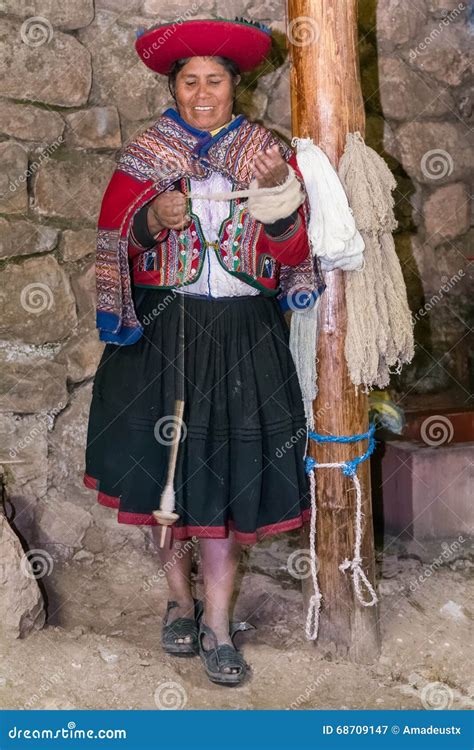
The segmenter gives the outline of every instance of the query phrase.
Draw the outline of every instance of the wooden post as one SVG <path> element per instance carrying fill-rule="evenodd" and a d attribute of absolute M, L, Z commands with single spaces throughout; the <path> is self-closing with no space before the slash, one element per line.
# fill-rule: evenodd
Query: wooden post
<path fill-rule="evenodd" d="M 346 132 L 365 131 L 365 115 L 360 84 L 357 45 L 357 0 L 288 0 L 288 37 L 290 42 L 292 131 L 294 136 L 311 138 L 326 154 L 335 168 L 344 149 Z M 350 570 L 341 573 L 338 566 L 345 558 L 353 558 L 355 495 L 352 483 L 339 469 L 319 469 L 316 473 L 318 499 L 317 532 L 318 578 L 323 598 L 318 639 L 314 642 L 323 652 L 347 657 L 358 663 L 370 663 L 379 655 L 380 637 L 377 606 L 364 608 L 355 598 Z M 324 274 L 327 287 L 322 299 L 320 336 L 318 351 L 318 395 L 314 407 L 316 431 L 324 434 L 351 435 L 366 432 L 368 425 L 368 398 L 351 383 L 345 362 L 344 347 L 347 324 L 343 272 L 337 270 Z M 364 570 L 374 586 L 374 541 L 371 504 L 369 462 L 365 461 L 358 470 L 363 496 L 364 532 L 361 552 Z M 338 444 L 319 445 L 310 452 L 320 462 L 341 462 L 363 453 L 368 445 L 365 441 L 351 446 Z M 303 583 L 306 601 L 312 592 L 310 578 Z M 305 545 L 310 545 L 305 531 Z"/>

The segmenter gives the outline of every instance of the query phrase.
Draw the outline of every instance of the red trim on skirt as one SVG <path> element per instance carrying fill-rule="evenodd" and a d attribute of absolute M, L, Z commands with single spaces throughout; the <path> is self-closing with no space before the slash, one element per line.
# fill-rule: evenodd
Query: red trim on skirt
<path fill-rule="evenodd" d="M 299 528 L 310 521 L 311 515 L 311 507 L 303 511 L 299 516 L 277 523 L 271 524 L 258 528 L 255 532 L 249 533 L 237 531 L 232 520 L 229 521 L 228 528 L 224 526 L 207 527 L 186 525 L 177 527 L 172 525 L 173 539 L 182 540 L 190 538 L 194 536 L 200 538 L 227 538 L 229 530 L 233 531 L 237 542 L 241 544 L 253 544 L 272 534 L 285 532 Z M 118 522 L 124 524 L 155 526 L 160 526 L 152 515 L 119 511 L 120 501 L 118 497 L 108 495 L 97 490 L 97 480 L 89 475 L 84 473 L 83 481 L 85 486 L 98 491 L 97 501 L 102 505 L 118 510 Z"/>

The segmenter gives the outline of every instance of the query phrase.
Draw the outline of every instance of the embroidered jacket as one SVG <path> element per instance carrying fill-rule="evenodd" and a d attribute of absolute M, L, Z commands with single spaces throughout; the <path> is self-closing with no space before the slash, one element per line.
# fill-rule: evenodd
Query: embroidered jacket
<path fill-rule="evenodd" d="M 198 201 L 193 199 L 193 212 L 198 216 L 201 227 L 207 241 L 202 270 L 195 274 L 193 282 L 174 289 L 188 296 L 204 295 L 210 299 L 216 299 L 223 296 L 257 295 L 262 293 L 261 289 L 253 286 L 227 271 L 226 267 L 219 260 L 219 249 L 218 235 L 223 223 L 229 217 L 229 201 L 222 202 Z M 158 242 L 150 232 L 148 224 L 149 204 L 145 204 L 134 217 L 129 244 L 129 254 L 133 253 L 138 254 L 141 245 L 142 252 L 154 248 L 159 252 Z M 265 231 L 271 237 L 277 238 L 284 234 L 293 235 L 295 231 L 301 236 L 300 245 L 306 246 L 308 239 L 303 226 L 298 230 L 295 226 L 299 216 L 296 210 L 288 217 L 270 224 L 265 224 Z M 212 172 L 206 180 L 202 181 L 191 180 L 191 190 L 201 194 L 232 190 L 232 184 L 227 178 L 216 172 Z M 179 182 L 174 186 L 179 189 Z"/>
<path fill-rule="evenodd" d="M 129 255 L 133 261 L 133 278 L 136 286 L 152 286 L 167 288 L 191 284 L 199 278 L 203 269 L 206 250 L 214 253 L 226 271 L 268 295 L 278 295 L 279 270 L 281 262 L 294 267 L 307 257 L 309 248 L 305 225 L 303 208 L 293 216 L 290 222 L 279 222 L 284 225 L 284 229 L 272 237 L 272 224 L 267 227 L 252 219 L 247 210 L 247 201 L 243 199 L 231 201 L 227 218 L 222 222 L 217 242 L 207 243 L 198 217 L 191 208 L 189 212 L 192 220 L 190 226 L 183 232 L 165 230 L 147 247 L 140 243 L 132 227 L 129 243 Z M 189 178 L 183 178 L 175 186 L 183 192 L 189 192 Z M 297 164 L 292 156 L 289 163 Z"/>
<path fill-rule="evenodd" d="M 124 149 L 103 198 L 98 226 L 96 270 L 97 292 L 97 326 L 102 340 L 119 344 L 131 344 L 141 336 L 143 330 L 135 312 L 131 295 L 130 260 L 132 264 L 133 281 L 136 285 L 169 288 L 193 283 L 202 271 L 206 251 L 213 251 L 226 271 L 260 289 L 263 293 L 284 298 L 290 288 L 299 285 L 316 295 L 323 289 L 317 267 L 309 255 L 305 229 L 308 209 L 307 201 L 300 209 L 291 229 L 276 238 L 248 213 L 246 199 L 231 200 L 228 218 L 221 225 L 218 242 L 208 247 L 197 215 L 191 211 L 192 224 L 182 232 L 164 230 L 158 238 L 156 246 L 145 250 L 133 233 L 133 220 L 137 213 L 158 194 L 174 185 L 187 193 L 190 178 L 205 179 L 214 169 L 230 179 L 235 189 L 247 188 L 252 178 L 252 156 L 276 142 L 284 158 L 297 169 L 296 159 L 291 149 L 260 124 L 251 123 L 240 115 L 213 137 L 209 132 L 197 130 L 183 121 L 175 110 L 169 108 L 155 123 Z"/>

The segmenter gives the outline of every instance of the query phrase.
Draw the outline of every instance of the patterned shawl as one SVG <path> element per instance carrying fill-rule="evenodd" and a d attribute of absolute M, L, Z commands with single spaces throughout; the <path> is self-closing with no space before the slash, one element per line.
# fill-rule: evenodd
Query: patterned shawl
<path fill-rule="evenodd" d="M 183 176 L 205 179 L 211 171 L 218 171 L 231 180 L 236 189 L 247 189 L 251 180 L 252 156 L 276 143 L 287 161 L 294 151 L 262 125 L 250 122 L 241 114 L 213 137 L 208 132 L 195 129 L 183 121 L 175 110 L 170 108 L 148 129 L 125 147 L 120 155 L 117 166 L 104 194 L 98 223 L 96 265 L 97 323 L 101 340 L 121 345 L 132 344 L 141 337 L 143 329 L 137 317 L 133 302 L 128 243 L 134 214 L 144 205 Z M 281 299 L 295 286 L 317 291 L 321 289 L 321 281 L 313 260 L 308 258 L 296 267 L 282 265 L 280 275 Z"/>

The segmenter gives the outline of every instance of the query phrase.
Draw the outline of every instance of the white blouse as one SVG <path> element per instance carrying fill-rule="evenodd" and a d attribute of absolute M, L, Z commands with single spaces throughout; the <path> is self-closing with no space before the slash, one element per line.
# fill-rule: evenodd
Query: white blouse
<path fill-rule="evenodd" d="M 252 286 L 232 275 L 222 267 L 213 247 L 208 247 L 205 255 L 203 268 L 200 275 L 196 281 L 183 287 L 175 287 L 175 291 L 184 294 L 199 294 L 212 298 L 261 294 L 260 290 Z M 218 238 L 218 232 L 223 220 L 228 216 L 230 201 L 213 201 L 194 199 L 192 203 L 192 211 L 199 216 L 202 231 L 207 242 L 216 242 Z M 192 192 L 206 194 L 206 193 L 227 191 L 232 189 L 232 182 L 218 172 L 213 172 L 206 180 L 200 180 L 190 179 L 190 187 Z"/>

